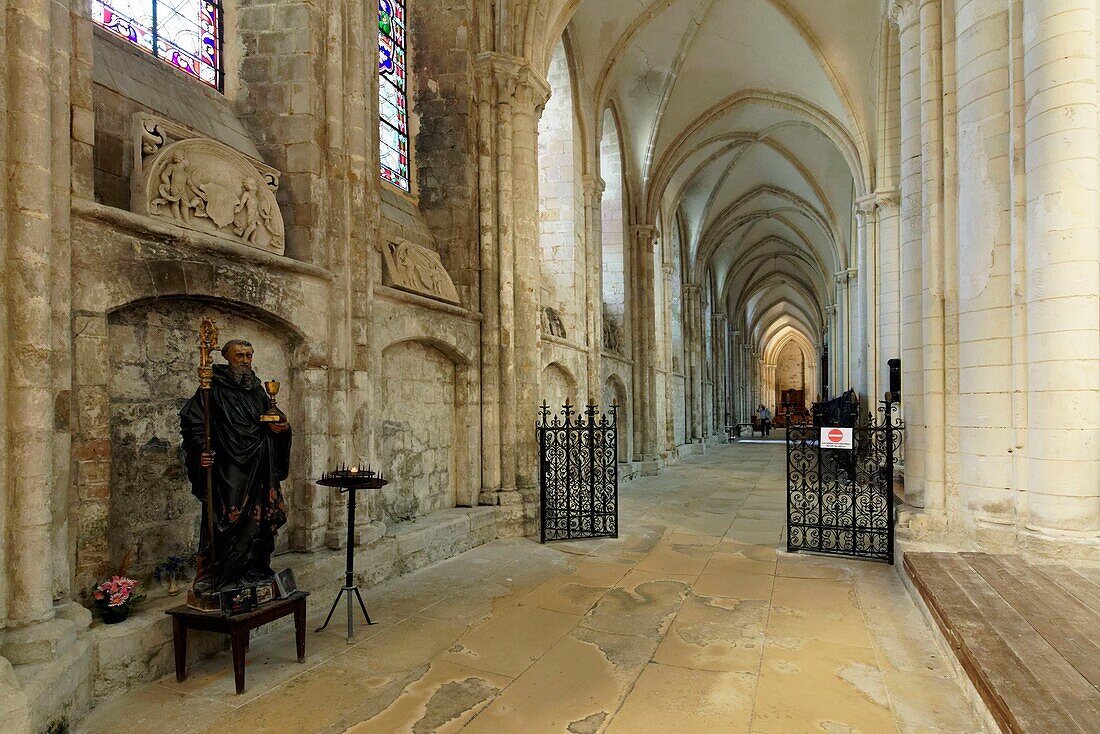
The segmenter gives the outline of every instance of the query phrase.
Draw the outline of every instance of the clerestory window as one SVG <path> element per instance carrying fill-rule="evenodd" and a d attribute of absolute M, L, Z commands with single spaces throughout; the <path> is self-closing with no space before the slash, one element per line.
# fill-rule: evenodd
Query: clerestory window
<path fill-rule="evenodd" d="M 404 191 L 410 191 L 407 85 L 406 8 L 404 0 L 379 0 L 379 129 L 381 178 Z"/>
<path fill-rule="evenodd" d="M 218 90 L 223 91 L 222 24 L 222 6 L 220 0 L 91 0 L 92 19 L 102 27 L 123 38 L 168 64 Z"/>

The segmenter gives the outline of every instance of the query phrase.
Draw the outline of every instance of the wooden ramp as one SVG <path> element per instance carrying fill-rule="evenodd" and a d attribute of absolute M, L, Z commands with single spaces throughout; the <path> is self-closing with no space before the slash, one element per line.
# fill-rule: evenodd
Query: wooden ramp
<path fill-rule="evenodd" d="M 1078 571 L 1063 565 L 1033 565 L 1016 556 L 969 553 L 906 553 L 904 567 L 994 718 L 1004 731 L 1043 734 L 1100 733 L 1100 574 L 1090 569 Z"/>

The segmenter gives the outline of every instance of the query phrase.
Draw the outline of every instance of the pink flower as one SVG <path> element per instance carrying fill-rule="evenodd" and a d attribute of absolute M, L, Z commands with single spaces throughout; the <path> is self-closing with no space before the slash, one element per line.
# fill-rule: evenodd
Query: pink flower
<path fill-rule="evenodd" d="M 97 589 L 93 594 L 93 597 L 97 600 L 102 600 L 105 598 L 104 594 L 101 590 Z"/>

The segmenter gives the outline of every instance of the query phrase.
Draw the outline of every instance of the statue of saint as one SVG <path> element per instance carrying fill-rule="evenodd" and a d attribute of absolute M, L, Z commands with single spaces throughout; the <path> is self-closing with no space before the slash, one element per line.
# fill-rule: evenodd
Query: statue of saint
<path fill-rule="evenodd" d="M 209 394 L 211 451 L 206 451 L 206 419 L 201 388 L 181 409 L 180 416 L 186 467 L 194 495 L 204 504 L 196 578 L 193 591 L 197 597 L 208 597 L 230 588 L 270 581 L 274 575 L 270 565 L 277 529 L 286 522 L 286 507 L 279 483 L 288 477 L 291 430 L 284 413 L 278 422 L 261 422 L 260 415 L 268 411 L 269 401 L 264 388 L 252 369 L 254 349 L 248 341 L 237 339 L 226 342 L 221 351 L 228 364 L 215 364 Z M 208 513 L 213 513 L 213 553 L 210 546 Z M 210 471 L 212 507 L 207 506 L 208 467 Z"/>

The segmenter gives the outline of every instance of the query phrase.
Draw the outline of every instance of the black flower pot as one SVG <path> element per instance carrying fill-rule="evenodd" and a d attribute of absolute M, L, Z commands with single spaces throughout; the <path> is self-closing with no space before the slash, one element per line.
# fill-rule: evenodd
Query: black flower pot
<path fill-rule="evenodd" d="M 100 614 L 102 619 L 105 624 L 114 624 L 122 622 L 126 620 L 130 612 L 130 606 L 128 604 L 114 607 L 103 606 L 99 607 Z"/>

